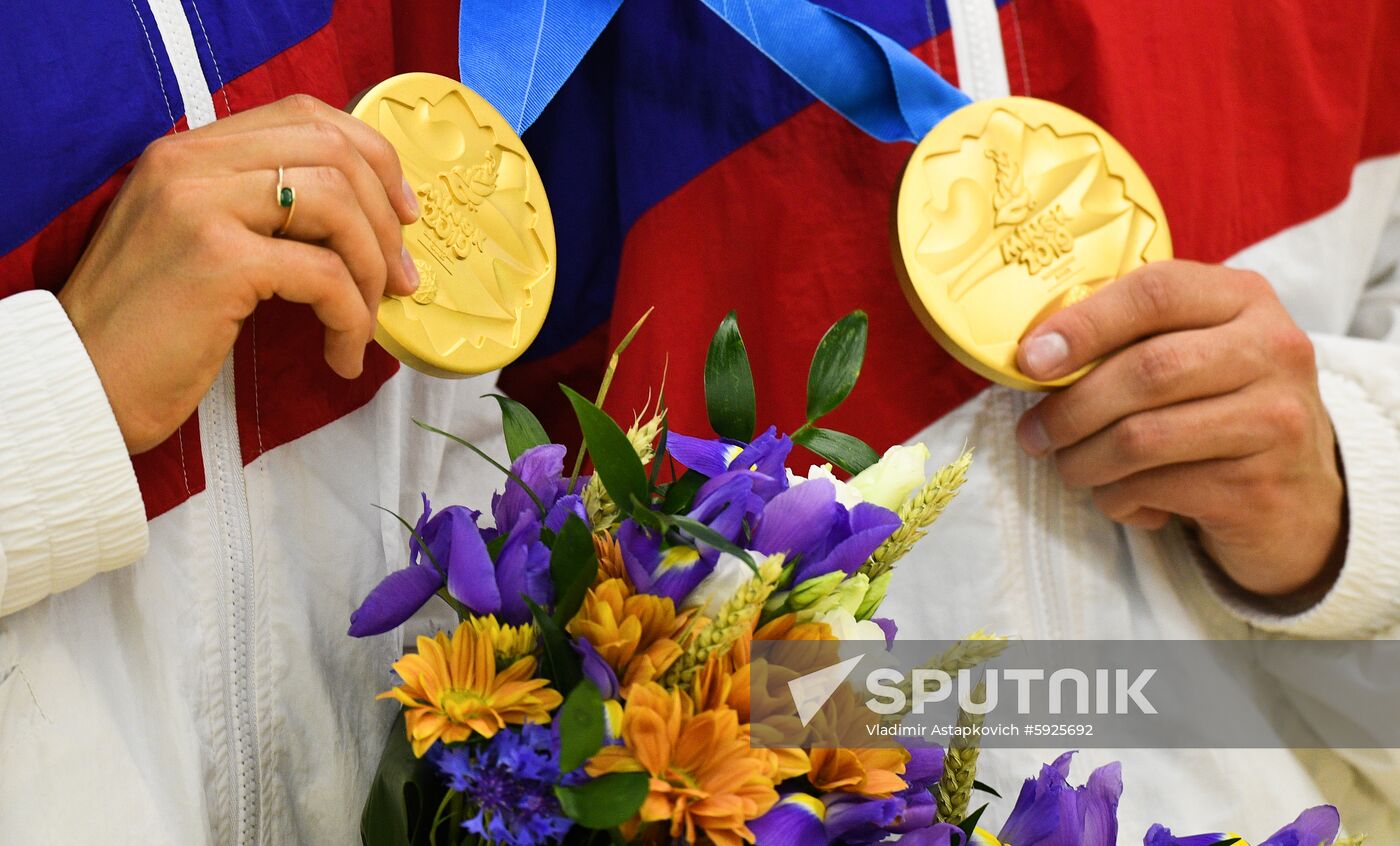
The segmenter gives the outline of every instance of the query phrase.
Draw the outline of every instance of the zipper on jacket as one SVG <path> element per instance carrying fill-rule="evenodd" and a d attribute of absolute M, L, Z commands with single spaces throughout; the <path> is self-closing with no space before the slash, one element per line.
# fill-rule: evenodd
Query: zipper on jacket
<path fill-rule="evenodd" d="M 246 846 L 257 844 L 260 831 L 260 742 L 257 719 L 254 662 L 255 593 L 251 527 L 244 470 L 238 434 L 234 386 L 234 358 L 231 352 L 198 410 L 213 540 L 222 570 L 220 581 L 223 617 L 220 631 L 226 728 L 229 745 L 228 775 L 233 801 L 233 842 Z"/>
<path fill-rule="evenodd" d="M 234 360 L 231 352 L 197 411 L 205 474 L 211 534 L 219 574 L 221 619 L 219 632 L 222 661 L 223 698 L 228 761 L 227 775 L 231 792 L 232 832 L 220 838 L 244 846 L 256 845 L 261 835 L 260 737 L 258 733 L 256 679 L 254 669 L 255 599 L 253 546 L 244 470 L 238 432 L 234 386 Z M 216 114 L 189 16 L 181 0 L 145 0 L 155 24 L 154 31 L 169 60 L 182 101 L 190 130 L 215 121 Z M 205 46 L 213 59 L 213 49 L 201 20 L 197 23 Z M 216 835 L 225 827 L 224 820 L 210 821 Z M 150 44 L 155 61 L 155 43 Z"/>

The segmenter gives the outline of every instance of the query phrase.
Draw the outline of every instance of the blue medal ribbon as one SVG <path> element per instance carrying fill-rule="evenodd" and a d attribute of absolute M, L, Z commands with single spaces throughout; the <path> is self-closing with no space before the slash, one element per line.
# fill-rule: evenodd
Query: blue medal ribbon
<path fill-rule="evenodd" d="M 919 141 L 946 115 L 972 102 L 901 45 L 864 24 L 806 0 L 699 0 L 813 95 L 872 136 L 883 141 Z M 494 104 L 520 134 L 531 125 L 566 80 L 619 7 L 622 0 L 463 0 L 459 34 L 461 80 Z"/>

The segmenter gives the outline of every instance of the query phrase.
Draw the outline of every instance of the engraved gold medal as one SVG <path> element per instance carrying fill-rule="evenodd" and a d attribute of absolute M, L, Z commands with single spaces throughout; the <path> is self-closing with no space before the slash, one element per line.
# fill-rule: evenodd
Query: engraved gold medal
<path fill-rule="evenodd" d="M 534 163 L 512 126 L 482 97 L 455 80 L 423 72 L 395 76 L 369 89 L 350 112 L 381 132 L 397 150 L 407 180 L 420 204 L 421 218 L 403 228 L 404 243 L 420 274 L 420 287 L 409 297 L 386 296 L 380 304 L 376 341 L 403 362 L 430 375 L 456 377 L 493 371 L 515 360 L 537 336 L 549 308 L 557 265 L 554 229 L 547 198 Z"/>
<path fill-rule="evenodd" d="M 1025 333 L 1052 313 L 1081 300 L 1134 268 L 1172 255 L 1170 235 L 1161 203 L 1143 171 L 1121 144 L 1091 120 L 1057 104 L 1030 98 L 1012 97 L 972 103 L 942 119 L 917 146 L 903 174 L 897 200 L 895 230 L 903 288 L 915 310 L 940 344 L 967 367 L 1000 384 L 1027 390 L 1047 390 L 1074 382 L 1090 368 L 1051 382 L 1039 382 L 1023 374 L 1015 364 L 1018 343 Z"/>

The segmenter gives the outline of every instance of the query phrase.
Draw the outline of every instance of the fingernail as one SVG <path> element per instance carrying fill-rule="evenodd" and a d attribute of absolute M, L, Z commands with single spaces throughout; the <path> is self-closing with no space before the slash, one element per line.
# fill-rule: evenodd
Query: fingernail
<path fill-rule="evenodd" d="M 1064 362 L 1068 355 L 1068 346 L 1064 336 L 1057 332 L 1047 332 L 1028 339 L 1023 345 L 1025 364 L 1031 376 L 1043 376 L 1052 372 Z"/>
<path fill-rule="evenodd" d="M 419 216 L 419 205 L 413 190 L 405 177 L 402 184 L 402 189 L 406 205 L 412 219 L 417 219 Z"/>
<path fill-rule="evenodd" d="M 1049 452 L 1051 445 L 1049 437 L 1038 415 L 1033 412 L 1024 416 L 1017 428 L 1017 437 L 1022 448 L 1029 454 L 1036 457 L 1042 456 Z"/>
<path fill-rule="evenodd" d="M 404 290 L 398 292 L 402 295 L 410 295 L 416 291 L 420 282 L 420 276 L 413 259 L 406 248 L 401 248 L 401 261 L 405 275 Z"/>

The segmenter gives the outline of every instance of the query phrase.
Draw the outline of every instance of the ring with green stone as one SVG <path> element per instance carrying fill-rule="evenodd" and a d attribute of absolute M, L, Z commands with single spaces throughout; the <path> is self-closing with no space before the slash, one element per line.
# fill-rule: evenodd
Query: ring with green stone
<path fill-rule="evenodd" d="M 279 166 L 277 174 L 276 195 L 278 206 L 287 210 L 286 216 L 282 224 L 273 234 L 279 236 L 287 232 L 290 226 L 295 209 L 296 193 L 294 188 L 284 184 L 284 168 Z"/>

